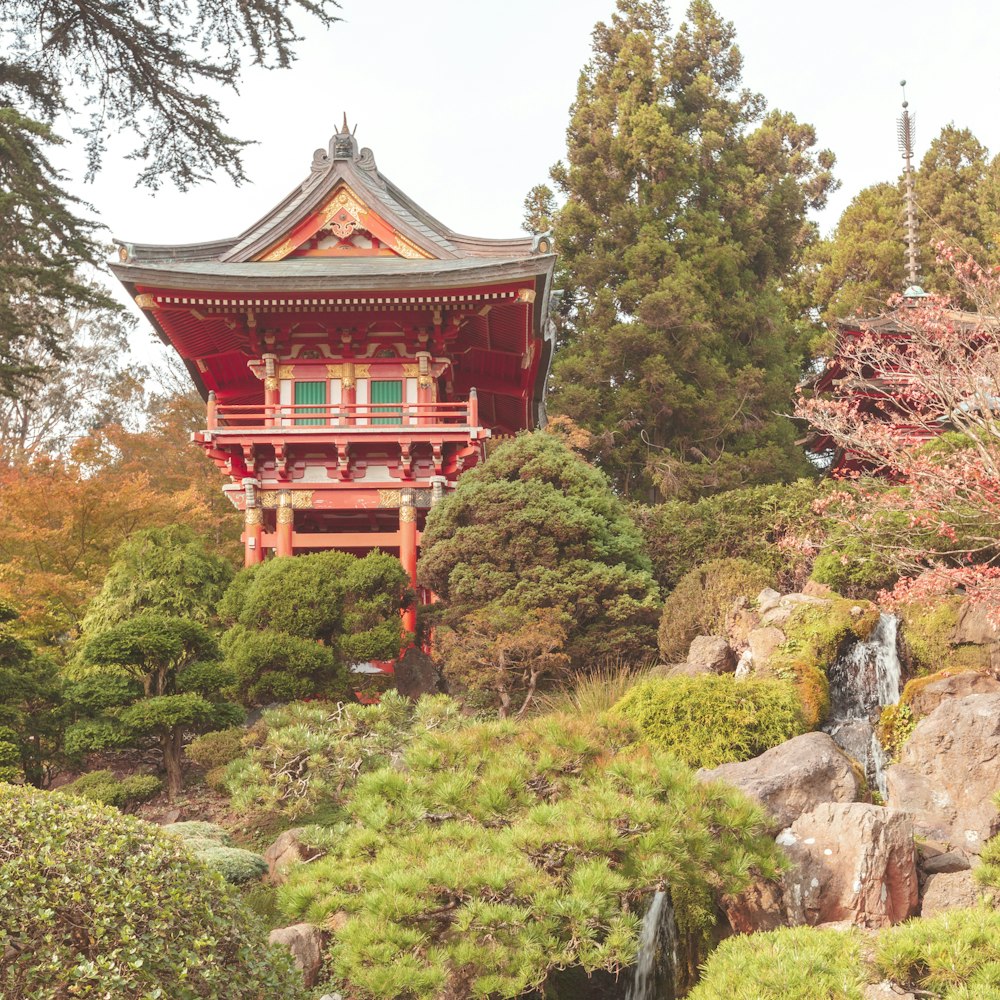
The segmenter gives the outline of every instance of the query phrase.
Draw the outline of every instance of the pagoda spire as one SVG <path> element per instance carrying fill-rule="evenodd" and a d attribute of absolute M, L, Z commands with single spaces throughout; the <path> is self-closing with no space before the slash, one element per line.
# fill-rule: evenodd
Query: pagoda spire
<path fill-rule="evenodd" d="M 905 161 L 906 211 L 907 216 L 906 229 L 908 286 L 904 293 L 906 297 L 914 298 L 921 297 L 926 294 L 918 283 L 919 269 L 918 265 L 916 203 L 912 165 L 913 145 L 915 134 L 915 116 L 909 112 L 905 92 L 906 79 L 899 81 L 903 89 L 902 114 L 897 121 L 897 135 L 900 151 Z"/>

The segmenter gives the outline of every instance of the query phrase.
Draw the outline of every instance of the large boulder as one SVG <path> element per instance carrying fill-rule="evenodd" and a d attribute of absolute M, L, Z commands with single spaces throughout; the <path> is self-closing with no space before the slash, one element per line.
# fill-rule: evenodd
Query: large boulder
<path fill-rule="evenodd" d="M 786 636 L 781 630 L 773 626 L 766 626 L 750 631 L 747 638 L 748 646 L 751 654 L 753 667 L 758 670 L 764 667 L 775 651 L 785 642 Z"/>
<path fill-rule="evenodd" d="M 1000 830 L 1000 813 L 993 799 L 1000 783 L 1000 692 L 946 700 L 917 724 L 903 748 L 899 763 L 887 769 L 888 805 L 913 813 L 916 833 L 929 838 L 944 841 L 964 850 L 978 853 L 986 840 Z"/>
<path fill-rule="evenodd" d="M 966 601 L 961 607 L 952 641 L 957 644 L 991 645 L 1000 642 L 1000 631 L 990 618 L 993 607 L 990 603 L 981 601 Z"/>
<path fill-rule="evenodd" d="M 736 667 L 736 657 L 727 640 L 720 636 L 696 636 L 690 645 L 687 660 L 687 664 L 691 673 L 732 673 Z"/>
<path fill-rule="evenodd" d="M 302 838 L 304 828 L 295 828 L 283 832 L 265 851 L 263 856 L 268 866 L 269 880 L 276 885 L 284 883 L 287 879 L 289 870 L 293 865 L 316 858 L 321 853 L 307 844 Z"/>
<path fill-rule="evenodd" d="M 906 919 L 917 912 L 919 886 L 911 820 L 905 813 L 863 803 L 823 803 L 811 812 L 801 816 L 777 838 L 794 865 L 784 876 L 784 902 L 789 923 L 815 925 L 846 921 L 862 927 L 884 927 Z"/>
<path fill-rule="evenodd" d="M 698 772 L 699 779 L 704 781 L 719 780 L 736 786 L 760 803 L 774 818 L 774 832 L 790 825 L 802 814 L 825 802 L 855 802 L 862 791 L 859 776 L 848 757 L 826 733 L 810 732 L 794 738 L 749 761 L 725 764 L 710 770 L 703 769 Z"/>
<path fill-rule="evenodd" d="M 314 987 L 318 981 L 323 962 L 323 935 L 319 928 L 309 923 L 301 923 L 273 930 L 269 936 L 269 942 L 288 948 L 292 955 L 296 965 L 303 973 L 304 985 L 308 988 Z"/>
<path fill-rule="evenodd" d="M 944 676 L 923 684 L 923 678 L 910 684 L 912 693 L 907 693 L 907 702 L 914 718 L 919 719 L 931 714 L 941 703 L 947 699 L 1000 692 L 1000 682 L 989 675 L 973 671 L 968 671 Z"/>
<path fill-rule="evenodd" d="M 930 917 L 951 909 L 965 909 L 975 906 L 983 895 L 988 893 L 975 879 L 972 871 L 945 872 L 931 875 L 925 883 L 921 908 L 921 917 Z"/>

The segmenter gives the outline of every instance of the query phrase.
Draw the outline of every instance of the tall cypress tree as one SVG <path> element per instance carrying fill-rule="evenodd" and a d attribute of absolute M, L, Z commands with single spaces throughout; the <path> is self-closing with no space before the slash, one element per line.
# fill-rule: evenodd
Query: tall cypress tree
<path fill-rule="evenodd" d="M 552 178 L 566 200 L 556 217 L 555 232 L 567 293 L 563 340 L 553 373 L 551 407 L 594 432 L 594 457 L 627 495 L 643 498 L 777 480 L 802 468 L 786 413 L 804 355 L 806 330 L 791 320 L 781 287 L 816 234 L 806 210 L 821 207 L 832 185 L 832 153 L 815 151 L 815 131 L 789 114 L 765 110 L 764 98 L 741 87 L 742 60 L 731 24 L 721 20 L 707 0 L 695 0 L 675 33 L 661 0 L 618 0 L 616 14 L 593 30 L 593 56 L 581 74 L 567 134 L 567 160 L 553 167 Z"/>

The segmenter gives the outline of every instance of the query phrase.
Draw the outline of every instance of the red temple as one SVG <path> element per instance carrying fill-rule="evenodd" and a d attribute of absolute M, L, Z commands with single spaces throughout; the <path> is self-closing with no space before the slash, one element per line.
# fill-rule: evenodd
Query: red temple
<path fill-rule="evenodd" d="M 194 435 L 228 480 L 222 489 L 245 517 L 245 563 L 333 548 L 363 554 L 376 547 L 397 553 L 414 584 L 419 537 L 427 511 L 464 471 L 481 460 L 490 434 L 510 434 L 543 422 L 544 388 L 554 342 L 549 306 L 554 259 L 548 235 L 500 240 L 460 236 L 431 216 L 380 173 L 371 150 L 360 148 L 345 126 L 314 156 L 310 176 L 265 217 L 235 238 L 175 246 L 119 243 L 119 260 L 111 268 L 149 318 L 162 340 L 178 352 L 207 403 L 206 429 Z"/>

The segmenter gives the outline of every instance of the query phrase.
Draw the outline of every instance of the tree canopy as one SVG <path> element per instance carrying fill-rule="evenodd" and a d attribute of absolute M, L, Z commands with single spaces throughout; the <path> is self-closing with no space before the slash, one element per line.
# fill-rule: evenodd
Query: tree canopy
<path fill-rule="evenodd" d="M 685 22 L 674 32 L 660 0 L 620 0 L 610 22 L 595 27 L 592 58 L 582 71 L 567 133 L 567 160 L 554 166 L 551 177 L 566 200 L 554 219 L 568 306 L 552 377 L 551 411 L 566 414 L 595 434 L 592 454 L 625 494 L 641 498 L 701 489 L 715 490 L 787 478 L 803 468 L 791 423 L 780 415 L 798 378 L 807 342 L 806 327 L 794 324 L 781 290 L 816 234 L 807 210 L 822 207 L 832 186 L 833 154 L 815 150 L 816 131 L 790 114 L 766 109 L 764 98 L 741 87 L 742 60 L 732 25 L 721 19 L 706 0 L 691 2 Z M 545 192 L 535 189 L 525 208 L 535 218 Z"/>

